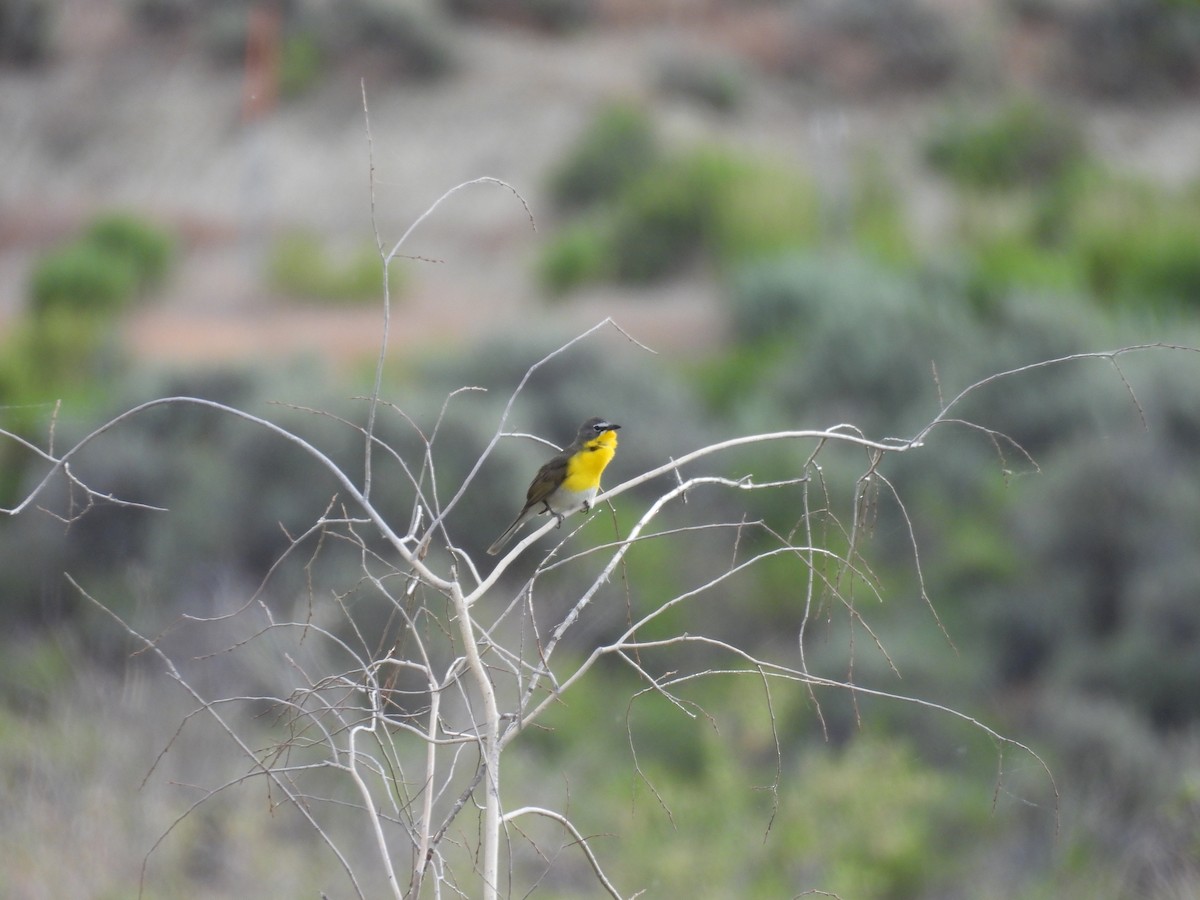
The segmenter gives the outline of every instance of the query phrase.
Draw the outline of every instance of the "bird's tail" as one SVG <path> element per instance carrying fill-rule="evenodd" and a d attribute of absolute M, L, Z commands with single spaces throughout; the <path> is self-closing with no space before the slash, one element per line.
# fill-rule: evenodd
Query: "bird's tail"
<path fill-rule="evenodd" d="M 529 517 L 523 512 L 496 540 L 487 550 L 488 555 L 497 555 L 510 540 Z"/>

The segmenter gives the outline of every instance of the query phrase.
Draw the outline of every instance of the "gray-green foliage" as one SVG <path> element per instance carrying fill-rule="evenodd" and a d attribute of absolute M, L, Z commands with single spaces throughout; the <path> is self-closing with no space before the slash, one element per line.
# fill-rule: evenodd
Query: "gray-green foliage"
<path fill-rule="evenodd" d="M 61 573 L 68 570 L 82 580 L 112 588 L 116 594 L 105 598 L 118 610 L 127 610 L 149 595 L 156 599 L 151 609 L 168 621 L 192 598 L 212 593 L 214 584 L 251 586 L 287 546 L 286 534 L 306 529 L 336 493 L 336 485 L 298 450 L 253 424 L 193 405 L 179 404 L 149 410 L 124 422 L 97 439 L 73 461 L 73 474 L 96 490 L 129 501 L 168 508 L 167 514 L 100 502 L 69 526 L 38 511 L 1 522 L 0 565 L 7 599 L 2 616 L 9 621 L 68 621 L 78 612 L 77 599 L 65 588 Z M 67 447 L 109 416 L 158 396 L 194 396 L 237 406 L 285 425 L 316 442 L 350 470 L 361 469 L 353 431 L 326 418 L 267 403 L 296 396 L 302 383 L 311 386 L 302 399 L 310 403 L 317 392 L 316 381 L 292 372 L 291 384 L 260 380 L 249 374 L 181 376 L 152 382 L 125 383 L 106 407 L 84 414 L 68 409 L 56 425 L 56 446 Z M 87 497 L 59 476 L 39 505 L 67 519 L 87 508 Z M 47 466 L 27 455 L 11 458 L 24 469 L 23 489 L 29 489 L 43 477 Z M 279 576 L 288 590 L 298 590 L 294 571 Z M 63 601 L 48 607 L 43 601 L 47 589 Z M 386 494 L 399 480 L 384 483 L 381 503 L 386 507 Z"/>
<path fill-rule="evenodd" d="M 965 186 L 983 189 L 1000 190 L 1022 185 L 1043 183 L 1061 177 L 1082 160 L 1084 151 L 1082 130 L 1070 115 L 1061 110 L 1026 100 L 1015 101 L 992 113 L 982 115 L 972 110 L 956 109 L 944 115 L 927 140 L 926 156 L 932 166 Z"/>
<path fill-rule="evenodd" d="M 168 508 L 165 514 L 101 503 L 69 527 L 38 513 L 0 521 L 0 582 L 10 599 L 2 615 L 11 621 L 72 618 L 76 609 L 72 600 L 48 610 L 42 608 L 43 585 L 50 579 L 56 596 L 67 597 L 57 574 L 65 570 L 117 586 L 133 571 L 141 572 L 142 589 L 161 592 L 157 605 L 163 616 L 224 584 L 244 595 L 288 546 L 288 538 L 310 526 L 338 491 L 337 483 L 303 452 L 261 427 L 223 413 L 184 403 L 148 410 L 104 434 L 73 463 L 74 473 L 95 489 L 128 500 Z M 643 352 L 609 332 L 551 361 L 532 378 L 507 427 L 566 443 L 587 415 L 604 414 L 623 424 L 621 453 L 605 479 L 608 484 L 701 444 L 704 424 L 693 396 L 670 377 L 637 359 Z M 515 386 L 533 359 L 557 345 L 550 340 L 509 347 L 498 344 L 456 364 L 424 363 L 410 382 L 387 387 L 376 434 L 405 460 L 413 477 L 419 477 L 425 448 L 417 430 L 432 438 L 436 483 L 427 472 L 421 485 L 429 506 L 436 512 L 451 499 L 494 433 L 503 396 L 466 390 L 446 402 L 447 394 L 469 384 Z M 363 473 L 361 432 L 333 418 L 365 422 L 365 402 L 325 392 L 318 373 L 297 369 L 270 379 L 248 372 L 127 381 L 104 406 L 85 415 L 67 411 L 56 426 L 56 446 L 66 447 L 108 416 L 156 396 L 193 396 L 215 400 L 265 417 L 311 441 L 360 482 Z M 446 521 L 455 542 L 476 550 L 487 545 L 520 505 L 528 479 L 554 449 L 541 444 L 505 439 Z M 407 527 L 415 491 L 409 476 L 387 451 L 375 453 L 373 501 L 401 532 Z M 66 516 L 87 500 L 60 477 L 41 505 Z M 276 571 L 266 596 L 293 595 L 305 581 L 301 559 Z M 25 454 L 12 457 L 26 490 L 41 478 L 46 467 Z M 334 541 L 323 552 L 324 585 L 346 575 Z M 325 410 L 328 416 L 279 405 L 291 401 Z M 137 601 L 125 586 L 114 607 Z"/>
<path fill-rule="evenodd" d="M 612 196 L 643 175 L 658 162 L 661 152 L 651 119 L 646 111 L 631 103 L 617 103 L 602 108 L 569 150 L 551 176 L 550 191 L 557 205 L 564 209 L 585 207 Z"/>
<path fill-rule="evenodd" d="M 950 286 L 898 273 L 851 254 L 818 256 L 797 254 L 746 266 L 731 279 L 729 293 L 730 317 L 733 332 L 739 341 L 757 348 L 749 364 L 758 369 L 756 390 L 741 389 L 789 411 L 789 418 L 821 416 L 824 425 L 846 420 L 871 433 L 896 433 L 916 426 L 936 412 L 936 389 L 930 364 L 953 364 L 954 343 L 967 327 L 967 311 Z"/>
<path fill-rule="evenodd" d="M 661 89 L 722 113 L 731 113 L 744 103 L 748 91 L 749 81 L 747 73 L 736 60 L 724 58 L 698 57 L 688 54 L 666 60 L 659 68 L 658 79 Z"/>
<path fill-rule="evenodd" d="M 1195 606 L 1194 573 L 1200 561 L 1194 537 L 1200 530 L 1200 491 L 1188 473 L 1200 421 L 1187 397 L 1195 380 L 1195 366 L 1170 368 L 1130 364 L 1130 377 L 1147 420 L 1147 431 L 1139 431 L 1131 409 L 1129 427 L 1106 436 L 1103 428 L 1065 436 L 1043 456 L 1046 470 L 1011 526 L 1015 550 L 1025 565 L 1003 584 L 980 584 L 995 635 L 995 666 L 1011 681 L 1045 680 L 1082 694 L 1098 694 L 1120 701 L 1149 723 L 1171 728 L 1200 719 L 1200 706 L 1188 685 L 1200 677 L 1200 656 L 1191 637 L 1200 633 L 1200 619 Z"/>
<path fill-rule="evenodd" d="M 1084 791 L 1081 766 L 1105 779 L 1105 795 L 1090 796 L 1097 825 L 1068 821 L 1062 831 L 1107 882 L 1124 886 L 1123 857 L 1095 855 L 1129 837 L 1119 824 L 1136 817 L 1152 840 L 1186 843 L 1187 786 L 1179 776 L 1195 757 L 1161 738 L 1200 719 L 1190 686 L 1200 676 L 1193 591 L 1200 498 L 1191 473 L 1200 420 L 1192 399 L 1200 360 L 1160 350 L 1120 360 L 1136 403 L 1109 362 L 1091 360 L 1033 371 L 984 386 L 954 414 L 1008 433 L 1034 455 L 1042 473 L 1005 441 L 953 424 L 932 432 L 921 451 L 885 459 L 881 469 L 905 501 L 905 515 L 882 490 L 867 551 L 884 602 L 860 585 L 856 601 L 905 678 L 896 683 L 884 658 L 860 634 L 853 667 L 859 683 L 901 690 L 974 712 L 1042 751 L 1063 783 Z M 619 828 L 630 872 L 672 885 L 750 884 L 765 894 L 819 888 L 879 898 L 977 886 L 967 864 L 924 865 L 965 829 L 995 836 L 986 863 L 1020 857 L 1053 832 L 1053 799 L 1039 767 L 1009 751 L 997 812 L 991 812 L 994 745 L 960 757 L 965 725 L 913 708 L 821 693 L 823 726 L 803 689 L 772 687 L 773 721 L 760 709 L 731 728 L 717 693 L 688 693 L 722 720 L 719 736 L 704 721 L 663 722 L 675 709 L 656 695 L 631 713 L 633 746 L 680 823 L 701 823 L 681 845 L 667 821 L 641 816 Z M 1120 342 L 1072 305 L 1011 297 L 980 317 L 960 281 L 944 273 L 900 273 L 850 255 L 765 260 L 733 277 L 729 308 L 738 350 L 707 365 L 708 409 L 666 363 L 604 329 L 535 371 L 506 427 L 565 442 L 587 414 L 609 415 L 625 426 L 606 486 L 731 432 L 855 423 L 870 437 L 912 434 L 965 385 L 1007 368 Z M 185 405 L 152 411 L 100 440 L 76 471 L 100 490 L 170 508 L 169 514 L 99 507 L 69 528 L 45 516 L 0 523 L 0 564 L 7 625 L 91 623 L 58 575 L 68 569 L 117 609 L 169 623 L 180 611 L 211 615 L 233 596 L 245 601 L 294 535 L 317 517 L 338 487 L 303 455 L 252 425 Z M 464 360 L 417 363 L 385 392 L 428 436 L 446 401 L 433 449 L 438 475 L 436 507 L 447 503 L 491 436 L 510 389 L 559 339 L 530 337 L 481 347 Z M 794 567 L 766 563 L 682 605 L 639 636 L 703 632 L 794 660 L 806 590 Z M 575 637 L 584 653 L 638 611 L 729 564 L 734 536 L 727 530 L 665 536 L 636 546 Z M 292 372 L 286 381 L 233 376 L 128 387 L 108 413 L 153 394 L 201 394 L 262 414 L 316 442 L 358 479 L 362 436 L 326 417 L 265 403 L 291 399 L 363 421 L 363 403 L 327 397 L 316 375 Z M 601 672 L 592 693 L 565 692 L 557 731 L 533 734 L 530 746 L 591 785 L 616 786 L 613 759 L 626 752 L 624 706 L 614 710 L 612 684 Z M 505 437 L 446 523 L 455 541 L 477 555 L 517 509 L 532 471 L 553 451 L 541 444 Z M 662 524 L 763 520 L 780 531 L 804 524 L 801 487 L 769 494 L 696 490 Z M 366 634 L 383 634 L 384 603 L 358 602 L 359 558 L 330 540 L 312 573 L 317 605 L 339 592 Z M 800 475 L 809 448 L 778 444 L 688 467 L 760 480 Z M 812 670 L 845 678 L 847 635 L 827 593 L 807 635 Z M 1064 877 L 1080 898 L 1079 879 L 1048 861 L 1042 868 L 994 865 L 987 884 L 995 896 L 1014 896 Z M 377 455 L 376 500 L 399 528 L 406 527 L 413 491 L 397 464 Z M 834 512 L 845 518 L 847 492 L 866 466 L 862 455 L 826 450 L 820 461 Z M 785 747 L 778 814 L 762 849 L 730 854 L 731 835 L 767 828 L 772 798 L 746 785 L 771 783 L 775 771 L 773 724 Z M 265 603 L 307 603 L 309 546 L 271 575 Z M 423 445 L 403 415 L 383 407 L 379 435 L 418 467 Z M 565 574 L 541 575 L 536 614 L 548 622 L 571 597 Z M 908 523 L 912 523 L 933 602 L 955 645 L 950 648 L 917 590 Z M 616 500 L 619 527 L 626 527 L 670 478 Z M 988 704 L 997 687 L 1029 699 L 1027 719 Z M 845 553 L 844 536 L 819 513 L 814 541 Z M 614 537 L 607 510 L 596 510 L 581 541 Z M 57 425 L 60 448 L 89 426 L 68 416 Z M 652 663 L 685 672 L 698 662 L 683 651 Z M 741 559 L 765 538 L 748 526 L 737 539 Z M 613 830 L 606 799 L 589 827 Z M 684 866 L 699 849 L 707 863 L 699 879 Z M 103 646 L 108 629 L 89 628 L 89 647 Z M 46 503 L 69 510 L 62 483 Z M 807 752 L 827 734 L 834 745 L 815 757 Z"/>
<path fill-rule="evenodd" d="M 1008 471 L 1019 476 L 1008 492 L 1024 499 L 1003 564 L 986 563 L 986 542 L 973 552 L 980 578 L 958 583 L 957 590 L 993 598 L 993 656 L 998 673 L 1007 678 L 1046 676 L 1095 687 L 1124 698 L 1157 721 L 1191 720 L 1200 715 L 1179 685 L 1195 666 L 1172 642 L 1194 630 L 1187 585 L 1199 559 L 1191 537 L 1200 525 L 1200 497 L 1185 474 L 1200 424 L 1191 396 L 1197 363 L 1187 355 L 1160 351 L 1122 359 L 1120 372 L 1106 360 L 1094 359 L 1027 371 L 984 386 L 957 405 L 951 415 L 994 429 L 997 439 L 948 423 L 929 435 L 926 450 L 884 464 L 908 500 L 909 512 L 933 547 L 948 547 L 963 523 L 1002 513 L 991 488 Z M 950 282 L 937 283 L 879 269 L 852 257 L 833 260 L 808 257 L 775 261 L 745 270 L 731 284 L 733 333 L 755 350 L 719 365 L 721 391 L 736 383 L 737 394 L 713 393 L 714 398 L 756 421 L 785 421 L 816 427 L 848 420 L 866 429 L 868 436 L 911 435 L 966 385 L 995 373 L 1106 345 L 1114 339 L 1070 305 L 1016 299 L 980 320 Z M 768 398 L 747 406 L 744 397 Z"/>
<path fill-rule="evenodd" d="M 886 600 L 879 608 L 859 601 L 911 690 L 967 708 L 1000 690 L 1031 698 L 1036 714 L 1019 719 L 1023 737 L 1047 757 L 1063 790 L 1085 793 L 1091 806 L 1087 821 L 1071 820 L 1063 834 L 1104 874 L 1088 880 L 1063 872 L 1060 896 L 1081 896 L 1101 884 L 1116 898 L 1146 877 L 1194 884 L 1195 870 L 1128 848 L 1129 820 L 1137 818 L 1162 846 L 1177 846 L 1195 813 L 1162 814 L 1162 803 L 1178 803 L 1187 781 L 1169 773 L 1195 753 L 1166 737 L 1195 727 L 1200 715 L 1191 685 L 1200 677 L 1194 583 L 1200 560 L 1200 493 L 1191 474 L 1200 421 L 1193 399 L 1200 361 L 1187 351 L 1150 350 L 1108 359 L 1087 359 L 1022 372 L 984 385 L 955 407 L 952 415 L 995 430 L 995 435 L 949 423 L 928 434 L 923 450 L 885 460 L 881 468 L 905 503 L 903 515 L 887 488 L 878 493 L 870 551 Z M 740 271 L 730 282 L 730 319 L 742 346 L 701 378 L 716 407 L 747 421 L 819 427 L 843 420 L 865 427 L 869 436 L 910 435 L 969 384 L 993 374 L 1065 355 L 1131 344 L 1129 322 L 1100 318 L 1084 304 L 1060 296 L 1006 294 L 984 312 L 971 302 L 968 282 L 949 274 L 897 272 L 853 258 L 808 257 L 773 260 Z M 904 710 L 868 704 L 856 712 L 829 704 L 825 719 L 834 734 L 853 733 L 859 717 L 911 735 L 933 754 L 950 739 L 942 723 L 918 725 Z M 915 529 L 926 587 L 956 649 L 932 647 L 931 615 L 918 598 L 909 525 Z M 846 636 L 813 623 L 809 665 L 837 672 Z M 775 524 L 796 520 L 796 510 L 765 495 L 749 499 L 750 508 Z M 890 677 L 884 658 L 863 650 L 854 671 L 870 684 Z M 1172 319 L 1174 340 L 1196 346 L 1195 327 Z M 786 578 L 760 580 L 760 590 L 784 598 L 790 593 Z M 740 607 L 768 620 L 769 604 Z M 824 466 L 826 480 L 839 478 L 837 466 Z"/>

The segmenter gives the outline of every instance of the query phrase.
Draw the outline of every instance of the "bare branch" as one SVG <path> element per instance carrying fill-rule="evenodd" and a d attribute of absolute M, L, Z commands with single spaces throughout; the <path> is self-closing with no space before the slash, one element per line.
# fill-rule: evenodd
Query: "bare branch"
<path fill-rule="evenodd" d="M 587 840 L 568 818 L 556 812 L 540 807 L 526 806 L 506 813 L 503 818 L 503 822 L 508 823 L 523 815 L 539 815 L 557 822 L 572 835 L 576 843 L 584 854 L 598 880 L 609 895 L 620 900 L 621 896 L 605 874 L 589 845 Z"/>

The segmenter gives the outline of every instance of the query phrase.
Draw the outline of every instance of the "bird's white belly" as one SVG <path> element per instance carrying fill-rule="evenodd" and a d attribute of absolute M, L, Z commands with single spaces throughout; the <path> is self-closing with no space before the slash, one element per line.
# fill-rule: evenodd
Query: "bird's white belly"
<path fill-rule="evenodd" d="M 598 492 L 595 486 L 582 491 L 571 491 L 560 487 L 549 496 L 545 501 L 551 512 L 556 515 L 565 516 L 583 508 L 585 504 L 590 504 Z"/>

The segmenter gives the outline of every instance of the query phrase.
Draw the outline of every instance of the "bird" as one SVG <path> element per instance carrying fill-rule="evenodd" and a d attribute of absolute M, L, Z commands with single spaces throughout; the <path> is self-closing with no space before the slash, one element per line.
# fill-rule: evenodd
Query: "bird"
<path fill-rule="evenodd" d="M 591 417 L 580 426 L 574 441 L 540 468 L 528 488 L 524 505 L 514 521 L 487 550 L 488 555 L 497 555 L 525 522 L 534 516 L 547 513 L 555 516 L 560 527 L 566 516 L 580 509 L 589 513 L 592 501 L 599 489 L 601 474 L 614 456 L 617 445 L 617 431 L 622 427 L 599 417 Z"/>

